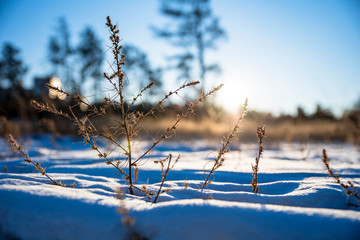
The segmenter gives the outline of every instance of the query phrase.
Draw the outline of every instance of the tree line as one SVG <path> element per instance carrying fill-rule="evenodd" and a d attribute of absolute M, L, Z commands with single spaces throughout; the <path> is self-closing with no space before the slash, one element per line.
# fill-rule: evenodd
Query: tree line
<path fill-rule="evenodd" d="M 169 70 L 176 70 L 178 81 L 200 80 L 203 84 L 201 89 L 205 89 L 206 79 L 209 72 L 220 72 L 220 66 L 216 63 L 207 63 L 206 54 L 210 49 L 214 49 L 218 40 L 225 37 L 225 30 L 220 26 L 218 18 L 213 15 L 210 0 L 191 0 L 187 1 L 175 0 L 161 0 L 160 13 L 170 20 L 166 27 L 151 26 L 156 36 L 165 40 L 177 49 L 176 54 L 167 57 L 169 65 L 161 67 L 152 65 L 146 53 L 139 48 L 130 44 L 124 45 L 123 52 L 126 56 L 126 67 L 127 75 L 136 78 L 137 90 L 142 86 L 146 85 L 152 80 L 156 86 L 151 94 L 162 94 L 163 72 Z M 47 58 L 51 68 L 49 75 L 56 76 L 62 80 L 63 86 L 68 92 L 85 94 L 83 85 L 90 84 L 95 91 L 95 101 L 99 101 L 102 90 L 102 72 L 106 50 L 103 43 L 90 26 L 84 28 L 80 35 L 80 39 L 76 46 L 72 44 L 69 26 L 65 18 L 59 18 L 54 34 L 49 37 L 47 49 Z M 22 86 L 22 82 L 28 68 L 21 58 L 19 49 L 10 43 L 4 43 L 2 51 L 2 56 L 0 60 L 0 88 L 14 88 Z"/>
<path fill-rule="evenodd" d="M 103 67 L 106 51 L 101 40 L 96 34 L 92 27 L 88 26 L 83 29 L 80 34 L 80 39 L 77 45 L 71 45 L 71 35 L 69 30 L 69 26 L 65 18 L 60 18 L 54 35 L 49 36 L 47 51 L 47 59 L 51 69 L 49 76 L 55 76 L 62 80 L 63 88 L 72 93 L 79 93 L 85 95 L 84 86 L 86 83 L 91 84 L 95 92 L 95 101 L 101 100 L 99 96 L 102 91 L 103 71 Z M 2 48 L 0 62 L 0 89 L 17 89 L 22 88 L 24 77 L 28 69 L 20 54 L 20 49 L 10 43 L 4 43 Z M 161 68 L 153 69 L 149 62 L 147 55 L 138 48 L 132 45 L 127 45 L 124 50 L 124 54 L 126 54 L 127 69 L 131 72 L 137 72 L 137 76 L 141 79 L 140 84 L 145 84 L 149 81 L 155 81 L 160 87 L 162 83 L 161 76 Z"/>

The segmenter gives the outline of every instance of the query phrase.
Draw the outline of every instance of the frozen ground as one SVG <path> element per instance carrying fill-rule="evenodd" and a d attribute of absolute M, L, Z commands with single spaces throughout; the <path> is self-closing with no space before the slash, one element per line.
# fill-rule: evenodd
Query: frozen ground
<path fill-rule="evenodd" d="M 269 146 L 269 142 L 265 143 L 265 152 L 260 161 L 259 182 L 259 194 L 253 194 L 250 183 L 252 179 L 251 168 L 256 152 L 256 145 L 246 144 L 234 144 L 232 152 L 228 154 L 224 165 L 214 175 L 214 182 L 204 191 L 199 190 L 199 185 L 204 181 L 204 167 L 211 168 L 211 157 L 218 146 L 212 142 L 194 141 L 163 145 L 153 152 L 152 157 L 140 166 L 138 186 L 146 184 L 150 190 L 156 191 L 160 185 L 161 175 L 160 166 L 152 161 L 166 156 L 170 152 L 181 155 L 179 162 L 169 174 L 164 188 L 172 191 L 160 195 L 159 203 L 153 204 L 147 200 L 146 196 L 134 196 L 127 194 L 124 201 L 130 216 L 135 222 L 133 228 L 148 239 L 360 239 L 360 209 L 348 205 L 353 199 L 347 199 L 345 193 L 327 174 L 321 160 L 321 149 L 326 147 L 334 171 L 344 179 L 351 179 L 358 187 L 360 183 L 360 152 L 356 147 L 346 144 L 311 144 L 301 153 L 299 144 L 281 144 Z M 124 182 L 111 166 L 98 162 L 96 153 L 81 144 L 80 139 L 64 138 L 52 139 L 48 136 L 31 137 L 24 145 L 33 160 L 41 162 L 46 168 L 46 172 L 66 184 L 76 184 L 73 189 L 51 185 L 50 181 L 25 163 L 21 157 L 11 155 L 4 140 L 1 140 L 0 175 L 0 239 L 127 239 L 129 230 L 122 224 L 122 217 L 116 211 L 120 204 L 114 192 L 120 186 L 125 187 Z M 140 151 L 151 143 L 144 142 L 136 146 Z M 9 170 L 7 174 L 3 169 L 3 165 Z"/>

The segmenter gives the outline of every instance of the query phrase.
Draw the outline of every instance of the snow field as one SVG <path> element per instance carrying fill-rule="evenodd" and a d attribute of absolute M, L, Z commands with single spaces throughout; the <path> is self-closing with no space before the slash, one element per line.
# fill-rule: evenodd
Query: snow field
<path fill-rule="evenodd" d="M 251 184 L 252 177 L 251 166 L 254 162 L 257 146 L 252 144 L 234 144 L 232 150 L 226 157 L 225 163 L 213 176 L 213 182 L 204 190 L 199 189 L 204 180 L 204 167 L 210 169 L 212 156 L 216 152 L 217 143 L 202 141 L 163 144 L 153 152 L 152 156 L 140 166 L 138 186 L 146 185 L 150 191 L 156 191 L 160 185 L 161 175 L 160 166 L 152 161 L 167 157 L 170 152 L 175 156 L 180 153 L 180 160 L 168 176 L 163 188 L 172 190 L 161 195 L 157 204 L 150 203 L 145 195 L 139 192 L 134 196 L 127 194 L 123 201 L 129 212 L 130 217 L 135 220 L 134 229 L 148 239 L 346 239 L 360 239 L 360 209 L 347 205 L 356 201 L 347 198 L 344 192 L 327 173 L 321 161 L 321 150 L 326 147 L 334 171 L 344 180 L 353 180 L 356 186 L 360 186 L 360 154 L 356 147 L 346 144 L 310 144 L 306 150 L 309 154 L 306 160 L 301 160 L 305 153 L 300 151 L 300 144 L 279 144 L 272 146 L 264 144 L 265 150 L 259 165 L 259 194 L 252 193 Z M 47 136 L 32 137 L 29 145 L 25 146 L 33 160 L 41 162 L 48 174 L 68 185 L 75 183 L 75 188 L 63 188 L 50 184 L 48 179 L 36 172 L 32 166 L 27 166 L 23 159 L 9 153 L 4 141 L 0 147 L 4 155 L 0 160 L 1 170 L 5 165 L 9 172 L 0 174 L 0 238 L 31 239 L 126 239 L 129 230 L 121 223 L 122 217 L 116 211 L 121 201 L 116 197 L 115 190 L 120 187 L 126 189 L 125 183 L 111 166 L 98 162 L 96 154 L 81 144 L 81 140 L 68 137 L 56 139 L 57 146 L 53 147 Z M 141 150 L 147 146 L 150 142 L 141 142 L 136 146 Z"/>

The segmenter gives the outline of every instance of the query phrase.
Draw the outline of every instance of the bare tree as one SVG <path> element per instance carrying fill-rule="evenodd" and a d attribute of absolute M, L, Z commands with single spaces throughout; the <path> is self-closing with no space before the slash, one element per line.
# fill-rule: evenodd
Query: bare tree
<path fill-rule="evenodd" d="M 70 34 L 68 26 L 66 19 L 62 17 L 59 20 L 56 35 L 50 37 L 48 48 L 48 57 L 50 61 L 54 68 L 54 74 L 60 76 L 60 79 L 63 79 L 65 84 L 69 91 L 79 90 L 77 85 L 76 87 L 76 83 L 72 74 L 72 70 L 71 59 L 74 53 L 74 51 L 71 46 L 70 41 Z"/>
<path fill-rule="evenodd" d="M 11 88 L 15 88 L 16 87 L 21 86 L 24 74 L 27 72 L 27 68 L 19 56 L 20 50 L 15 47 L 11 44 L 9 43 L 5 43 L 2 50 L 2 57 L 0 61 L 0 87 L 3 87 L 3 83 L 7 80 L 9 84 L 8 84 Z"/>
<path fill-rule="evenodd" d="M 140 49 L 133 45 L 124 45 L 123 52 L 126 57 L 125 60 L 125 69 L 127 72 L 127 76 L 132 75 L 136 80 L 137 85 L 136 93 L 140 89 L 147 85 L 152 81 L 156 87 L 149 89 L 149 94 L 155 96 L 163 93 L 162 84 L 163 86 L 162 75 L 163 70 L 160 67 L 154 68 L 151 64 L 148 58 L 147 54 Z M 132 82 L 131 79 L 128 81 Z"/>
<path fill-rule="evenodd" d="M 104 52 L 101 46 L 101 42 L 96 35 L 94 31 L 91 27 L 86 27 L 82 33 L 81 32 L 80 42 L 77 48 L 77 51 L 80 58 L 80 74 L 81 78 L 80 81 L 80 85 L 84 84 L 84 83 L 90 76 L 93 81 L 93 86 L 95 90 L 95 101 L 98 101 L 98 93 L 101 88 L 102 72 L 102 65 L 104 58 Z"/>
<path fill-rule="evenodd" d="M 205 54 L 208 49 L 213 49 L 216 47 L 216 43 L 220 38 L 225 37 L 225 32 L 219 24 L 219 20 L 213 15 L 209 0 L 162 0 L 161 9 L 161 13 L 165 16 L 170 18 L 173 20 L 172 25 L 161 28 L 152 27 L 156 34 L 158 36 L 168 40 L 174 45 L 183 48 L 183 54 L 177 55 L 175 57 L 179 62 L 175 65 L 180 72 L 180 78 L 189 78 L 193 65 L 192 61 L 196 60 L 200 80 L 202 83 L 202 90 L 205 86 L 206 74 L 212 71 L 219 71 L 220 69 L 219 65 L 215 63 L 211 64 L 206 63 L 205 58 Z"/>

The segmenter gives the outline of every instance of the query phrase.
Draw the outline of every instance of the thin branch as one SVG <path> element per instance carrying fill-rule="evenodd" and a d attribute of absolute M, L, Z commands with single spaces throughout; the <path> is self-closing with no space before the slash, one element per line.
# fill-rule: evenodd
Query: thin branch
<path fill-rule="evenodd" d="M 161 184 L 155 198 L 153 203 L 157 203 L 156 202 L 161 192 L 161 190 L 168 174 L 172 168 L 173 168 L 180 158 L 180 154 L 177 158 L 172 166 L 170 166 L 172 158 L 172 154 L 170 154 L 164 159 L 159 161 L 155 161 L 155 163 L 160 163 L 162 168 L 162 177 Z M 167 166 L 166 170 L 164 172 L 164 167 L 166 162 L 168 163 Z"/>
<path fill-rule="evenodd" d="M 59 185 L 57 186 L 66 187 L 61 182 L 56 180 L 45 172 L 45 168 L 41 167 L 40 163 L 38 162 L 33 162 L 28 154 L 24 151 L 22 146 L 18 144 L 14 138 L 10 133 L 8 136 L 10 145 L 12 146 L 14 151 L 18 151 L 21 155 L 25 157 L 25 160 L 23 160 L 29 164 L 32 164 L 35 168 L 38 171 L 43 175 L 49 179 L 54 185 Z M 72 187 L 73 187 L 73 185 L 69 186 Z"/>
<path fill-rule="evenodd" d="M 171 91 L 167 94 L 159 101 L 155 104 L 153 106 L 147 113 L 142 115 L 138 118 L 136 123 L 134 124 L 132 128 L 135 129 L 140 123 L 140 122 L 148 116 L 154 114 L 154 110 L 158 107 L 163 105 L 164 101 L 166 100 L 171 96 L 175 94 L 177 95 L 180 91 L 181 90 L 185 88 L 190 86 L 194 86 L 200 83 L 199 81 L 193 81 L 186 84 L 184 84 L 177 89 L 173 91 Z"/>
<path fill-rule="evenodd" d="M 358 202 L 359 204 L 359 205 L 355 205 L 356 207 L 360 207 L 360 196 L 358 194 L 358 190 L 359 189 L 355 190 L 355 187 L 352 181 L 348 181 L 347 184 L 340 180 L 340 179 L 339 175 L 334 173 L 330 166 L 330 160 L 327 155 L 327 153 L 325 149 L 323 149 L 323 156 L 322 160 L 330 176 L 334 178 L 337 183 L 344 189 L 347 196 L 354 196 Z"/>

